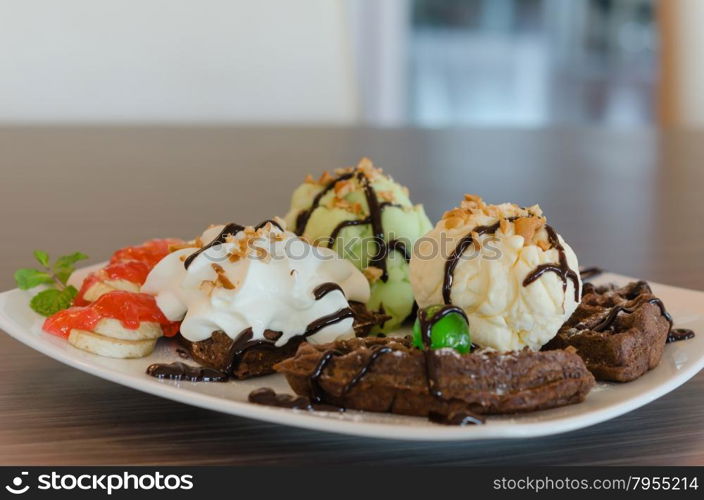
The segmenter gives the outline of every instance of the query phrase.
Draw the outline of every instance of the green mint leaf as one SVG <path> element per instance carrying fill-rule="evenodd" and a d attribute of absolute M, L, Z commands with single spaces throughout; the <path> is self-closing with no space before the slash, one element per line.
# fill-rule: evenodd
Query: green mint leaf
<path fill-rule="evenodd" d="M 66 284 L 70 276 L 75 270 L 74 264 L 77 262 L 88 258 L 88 256 L 80 252 L 74 252 L 74 253 L 64 256 L 58 258 L 54 264 L 53 269 L 57 278 L 61 283 Z"/>
<path fill-rule="evenodd" d="M 49 257 L 48 253 L 40 250 L 35 250 L 33 254 L 35 258 L 42 266 L 47 267 L 49 266 Z"/>
<path fill-rule="evenodd" d="M 87 259 L 88 256 L 80 252 L 74 252 L 74 253 L 67 255 L 59 257 L 54 264 L 54 269 L 61 269 L 72 268 L 78 261 Z"/>
<path fill-rule="evenodd" d="M 30 303 L 30 307 L 39 314 L 47 317 L 71 306 L 71 304 L 77 292 L 76 288 L 71 286 L 63 290 L 53 289 L 44 290 L 33 297 Z"/>
<path fill-rule="evenodd" d="M 70 267 L 66 268 L 56 269 L 55 274 L 56 277 L 61 283 L 65 285 L 67 282 L 69 278 L 74 271 L 74 267 Z"/>
<path fill-rule="evenodd" d="M 23 290 L 27 290 L 42 284 L 52 284 L 53 280 L 50 274 L 34 269 L 25 268 L 15 271 L 14 277 L 19 288 Z"/>

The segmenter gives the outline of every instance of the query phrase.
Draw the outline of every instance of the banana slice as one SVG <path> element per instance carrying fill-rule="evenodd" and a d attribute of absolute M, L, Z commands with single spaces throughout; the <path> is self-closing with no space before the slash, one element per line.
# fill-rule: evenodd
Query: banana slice
<path fill-rule="evenodd" d="M 119 320 L 107 318 L 103 318 L 93 329 L 93 332 L 110 338 L 134 341 L 139 340 L 155 340 L 163 335 L 162 327 L 158 323 L 142 321 L 137 329 L 128 329 L 123 326 Z"/>
<path fill-rule="evenodd" d="M 156 340 L 147 339 L 145 340 L 127 340 L 108 337 L 92 332 L 76 329 L 72 329 L 68 338 L 68 342 L 75 347 L 101 356 L 116 358 L 138 358 L 146 356 L 152 353 L 156 344 Z"/>
<path fill-rule="evenodd" d="M 132 292 L 140 292 L 140 285 L 124 280 L 104 280 L 102 281 L 97 281 L 87 290 L 83 296 L 84 299 L 89 302 L 93 302 L 105 294 L 115 290 L 122 290 Z"/>

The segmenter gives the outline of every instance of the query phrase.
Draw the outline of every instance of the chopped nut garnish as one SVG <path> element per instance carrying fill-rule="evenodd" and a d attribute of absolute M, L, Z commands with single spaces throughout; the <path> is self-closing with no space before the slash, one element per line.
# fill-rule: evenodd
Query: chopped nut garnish
<path fill-rule="evenodd" d="M 353 183 L 348 179 L 344 179 L 346 180 L 341 180 L 336 182 L 334 188 L 335 197 L 342 198 L 353 191 Z"/>
<path fill-rule="evenodd" d="M 453 229 L 457 227 L 459 227 L 464 224 L 464 219 L 460 217 L 451 217 L 444 219 L 444 224 L 446 229 Z"/>
<path fill-rule="evenodd" d="M 370 283 L 373 283 L 377 281 L 381 278 L 383 274 L 383 270 L 374 266 L 370 266 L 365 268 L 362 272 Z"/>
<path fill-rule="evenodd" d="M 531 244 L 536 232 L 543 226 L 544 222 L 541 218 L 535 217 L 522 217 L 514 221 L 515 233 L 523 237 L 525 241 L 525 244 Z"/>
<path fill-rule="evenodd" d="M 502 217 L 501 216 L 499 223 L 501 232 L 505 234 L 508 234 L 510 228 L 510 224 L 506 218 Z"/>
<path fill-rule="evenodd" d="M 218 264 L 212 262 L 211 266 L 215 271 L 217 275 L 217 279 L 214 283 L 215 286 L 220 286 L 226 289 L 235 289 L 236 287 L 229 279 L 226 275 L 224 268 Z"/>
<path fill-rule="evenodd" d="M 304 183 L 313 184 L 317 184 L 317 182 L 311 174 L 307 174 L 307 175 L 304 180 Z"/>
<path fill-rule="evenodd" d="M 549 242 L 544 240 L 541 240 L 536 242 L 536 245 L 542 249 L 544 251 L 550 250 L 551 246 Z"/>
<path fill-rule="evenodd" d="M 375 167 L 370 159 L 364 156 L 359 162 L 356 168 L 370 181 L 377 179 L 383 173 L 382 169 Z"/>
<path fill-rule="evenodd" d="M 332 180 L 333 182 L 334 178 L 329 172 L 325 171 L 324 171 L 318 181 L 319 184 L 328 185 Z"/>
<path fill-rule="evenodd" d="M 385 191 L 378 191 L 377 193 L 379 197 L 383 200 L 387 202 L 392 202 L 396 201 L 393 191 L 387 190 Z"/>
<path fill-rule="evenodd" d="M 465 194 L 464 196 L 464 200 L 470 202 L 474 202 L 478 204 L 483 204 L 483 201 L 481 197 L 477 195 L 471 194 Z"/>
<path fill-rule="evenodd" d="M 358 202 L 349 202 L 348 200 L 339 198 L 334 198 L 328 203 L 328 208 L 339 208 L 356 214 L 360 214 L 364 211 L 362 205 Z"/>
<path fill-rule="evenodd" d="M 215 282 L 209 280 L 205 280 L 203 281 L 202 281 L 199 287 L 200 290 L 209 295 L 211 294 L 215 287 Z"/>
<path fill-rule="evenodd" d="M 467 213 L 462 209 L 460 208 L 456 208 L 445 212 L 442 217 L 443 219 L 458 218 L 462 219 L 463 221 L 466 220 Z"/>
<path fill-rule="evenodd" d="M 170 244 L 168 247 L 168 252 L 171 253 L 180 250 L 188 248 L 199 248 L 203 245 L 199 245 L 194 241 L 190 242 L 186 242 L 175 244 Z"/>
<path fill-rule="evenodd" d="M 334 173 L 339 176 L 341 176 L 346 174 L 351 173 L 354 171 L 354 167 L 342 167 L 334 169 Z"/>

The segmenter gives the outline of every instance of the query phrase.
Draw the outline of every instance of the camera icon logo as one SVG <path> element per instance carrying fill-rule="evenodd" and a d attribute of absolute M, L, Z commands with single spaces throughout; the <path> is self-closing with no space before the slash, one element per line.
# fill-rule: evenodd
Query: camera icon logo
<path fill-rule="evenodd" d="M 26 493 L 30 487 L 29 485 L 22 486 L 23 482 L 23 477 L 28 475 L 28 471 L 22 471 L 20 476 L 17 476 L 12 479 L 12 485 L 6 485 L 5 487 L 7 491 L 13 494 L 18 495 Z"/>

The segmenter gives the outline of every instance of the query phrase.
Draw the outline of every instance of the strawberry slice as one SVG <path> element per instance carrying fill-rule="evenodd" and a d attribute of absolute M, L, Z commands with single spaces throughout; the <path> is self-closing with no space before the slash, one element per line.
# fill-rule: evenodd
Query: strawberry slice
<path fill-rule="evenodd" d="M 183 244 L 183 240 L 177 239 L 154 239 L 146 242 L 141 245 L 128 247 L 119 250 L 114 253 L 110 261 L 110 264 L 125 261 L 137 261 L 142 262 L 148 266 L 150 270 L 164 257 L 170 253 L 170 247 Z"/>
<path fill-rule="evenodd" d="M 115 290 L 103 295 L 95 301 L 86 306 L 76 306 L 60 311 L 45 320 L 43 329 L 49 333 L 66 338 L 68 337 L 72 329 L 92 331 L 102 319 L 117 319 L 125 329 L 132 330 L 138 329 L 141 322 L 151 322 L 158 323 L 162 328 L 164 335 L 168 337 L 174 336 L 178 331 L 179 323 L 169 321 L 163 314 L 157 305 L 154 297 L 147 294 Z"/>

